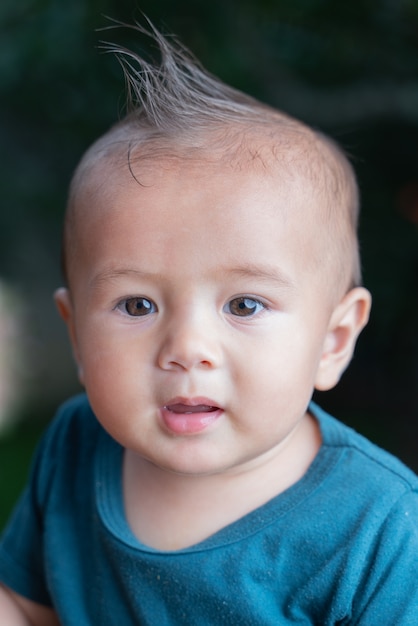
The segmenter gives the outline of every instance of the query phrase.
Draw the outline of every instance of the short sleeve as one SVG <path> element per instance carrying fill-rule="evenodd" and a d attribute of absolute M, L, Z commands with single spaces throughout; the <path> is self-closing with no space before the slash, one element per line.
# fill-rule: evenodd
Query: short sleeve
<path fill-rule="evenodd" d="M 45 563 L 44 536 L 44 512 L 48 504 L 50 494 L 56 475 L 56 471 L 63 453 L 74 413 L 73 407 L 74 402 L 69 401 L 63 405 L 47 429 L 39 444 L 33 459 L 28 482 L 0 539 L 0 581 L 18 593 L 34 601 L 51 606 Z"/>
<path fill-rule="evenodd" d="M 43 562 L 43 527 L 42 518 L 36 496 L 39 490 L 37 484 L 39 477 L 39 459 L 41 451 L 40 449 L 32 466 L 30 479 L 16 506 L 0 541 L 0 580 L 16 592 L 34 601 L 44 604 L 50 605 L 51 601 L 48 593 Z"/>
<path fill-rule="evenodd" d="M 418 492 L 409 490 L 393 508 L 371 550 L 368 570 L 365 574 L 354 603 L 353 619 L 349 623 L 364 626 L 382 626 L 382 624 L 393 624 L 397 626 L 417 626 L 418 622 Z"/>

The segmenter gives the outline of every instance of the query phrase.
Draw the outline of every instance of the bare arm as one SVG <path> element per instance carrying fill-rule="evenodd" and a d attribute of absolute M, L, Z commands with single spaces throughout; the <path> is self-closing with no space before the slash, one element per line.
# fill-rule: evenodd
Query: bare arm
<path fill-rule="evenodd" d="M 29 600 L 0 584 L 0 626 L 60 626 L 55 612 L 50 608 Z"/>

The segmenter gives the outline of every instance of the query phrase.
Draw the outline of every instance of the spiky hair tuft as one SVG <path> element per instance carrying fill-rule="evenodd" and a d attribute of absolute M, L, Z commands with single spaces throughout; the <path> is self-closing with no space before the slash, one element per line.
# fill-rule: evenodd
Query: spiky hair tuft
<path fill-rule="evenodd" d="M 252 119 L 263 125 L 263 118 L 260 111 L 266 112 L 269 108 L 251 97 L 228 85 L 209 73 L 193 55 L 175 37 L 163 35 L 150 21 L 148 29 L 137 22 L 133 25 L 117 22 L 106 28 L 115 28 L 120 27 L 132 29 L 149 38 L 152 44 L 156 45 L 159 52 L 160 62 L 148 61 L 145 56 L 117 44 L 101 41 L 101 49 L 116 56 L 123 69 L 127 91 L 127 109 L 130 117 L 137 117 L 141 124 L 168 134 L 178 131 L 187 131 L 191 125 L 195 128 L 242 121 L 247 124 Z"/>

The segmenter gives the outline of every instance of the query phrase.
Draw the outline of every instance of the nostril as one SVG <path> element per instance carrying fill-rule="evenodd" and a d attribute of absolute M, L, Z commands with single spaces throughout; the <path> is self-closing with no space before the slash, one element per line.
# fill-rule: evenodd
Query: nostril
<path fill-rule="evenodd" d="M 206 359 L 202 360 L 198 359 L 194 360 L 182 359 L 178 359 L 173 359 L 168 362 L 169 367 L 172 368 L 188 370 L 192 368 L 198 368 L 209 369 L 213 367 L 212 361 Z"/>
<path fill-rule="evenodd" d="M 220 357 L 219 353 L 219 347 L 216 341 L 201 330 L 197 334 L 189 325 L 186 332 L 171 332 L 163 341 L 158 354 L 158 365 L 163 369 L 169 369 L 174 371 L 189 370 L 197 368 L 203 370 L 210 370 L 216 366 Z"/>

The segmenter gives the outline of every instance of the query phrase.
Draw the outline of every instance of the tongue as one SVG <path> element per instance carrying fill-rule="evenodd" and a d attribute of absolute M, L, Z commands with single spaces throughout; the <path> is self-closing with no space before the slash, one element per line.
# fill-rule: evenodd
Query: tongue
<path fill-rule="evenodd" d="M 180 403 L 172 405 L 168 405 L 166 408 L 170 411 L 174 413 L 181 414 L 188 414 L 199 413 L 212 412 L 218 409 L 217 407 L 206 405 L 193 405 L 195 406 Z"/>

